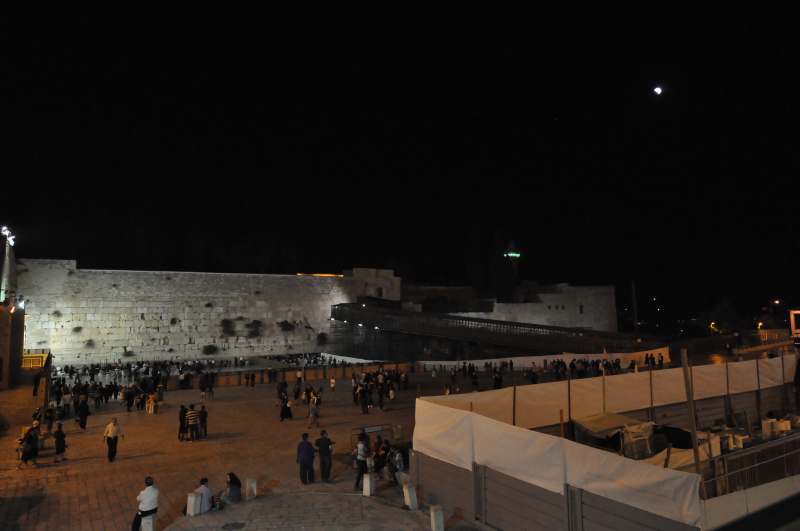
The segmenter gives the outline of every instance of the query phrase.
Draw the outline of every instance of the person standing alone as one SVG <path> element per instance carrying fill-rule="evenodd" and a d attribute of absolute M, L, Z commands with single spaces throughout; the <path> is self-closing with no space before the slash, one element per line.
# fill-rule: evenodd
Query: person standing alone
<path fill-rule="evenodd" d="M 87 419 L 90 414 L 89 406 L 87 400 L 85 396 L 81 397 L 81 398 L 77 408 L 76 409 L 79 421 L 79 426 L 84 432 L 86 428 Z"/>
<path fill-rule="evenodd" d="M 116 418 L 112 418 L 110 423 L 106 426 L 104 434 L 104 439 L 108 447 L 108 461 L 112 463 L 115 459 L 117 451 L 118 440 L 120 436 L 124 438 L 121 427 L 118 423 Z"/>

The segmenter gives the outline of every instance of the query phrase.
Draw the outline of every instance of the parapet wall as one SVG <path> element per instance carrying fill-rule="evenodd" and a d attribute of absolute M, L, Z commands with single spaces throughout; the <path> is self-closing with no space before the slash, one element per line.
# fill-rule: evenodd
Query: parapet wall
<path fill-rule="evenodd" d="M 615 290 L 613 286 L 577 286 L 561 285 L 557 291 L 538 294 L 538 302 L 495 303 L 493 312 L 476 312 L 454 313 L 462 316 L 554 326 L 585 328 L 598 331 L 618 332 L 616 311 Z"/>
<path fill-rule="evenodd" d="M 358 296 L 368 295 L 400 300 L 400 280 L 392 271 L 357 268 L 345 276 L 277 275 L 97 270 L 78 270 L 75 260 L 42 260 L 20 259 L 17 266 L 18 292 L 28 301 L 25 340 L 25 348 L 50 348 L 55 364 L 100 362 L 124 357 L 129 360 L 179 357 L 184 358 L 233 355 L 239 356 L 337 350 L 326 342 L 319 334 L 329 332 L 330 305 L 356 301 Z"/>

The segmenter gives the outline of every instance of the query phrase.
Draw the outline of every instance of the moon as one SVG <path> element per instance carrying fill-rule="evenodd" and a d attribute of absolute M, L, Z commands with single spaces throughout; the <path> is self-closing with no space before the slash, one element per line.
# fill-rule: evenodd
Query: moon
<path fill-rule="evenodd" d="M 663 91 L 662 87 L 660 86 L 656 86 L 655 88 L 654 86 L 653 92 L 657 95 L 661 95 Z"/>

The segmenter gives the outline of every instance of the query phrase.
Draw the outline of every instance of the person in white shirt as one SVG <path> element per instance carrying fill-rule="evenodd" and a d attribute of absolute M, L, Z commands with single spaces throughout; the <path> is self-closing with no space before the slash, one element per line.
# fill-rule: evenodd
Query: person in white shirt
<path fill-rule="evenodd" d="M 154 479 L 149 476 L 145 478 L 145 489 L 140 492 L 137 497 L 138 505 L 138 510 L 131 527 L 131 531 L 140 531 L 142 520 L 144 518 L 153 515 L 157 512 L 158 507 L 159 489 L 154 486 Z"/>
<path fill-rule="evenodd" d="M 106 426 L 103 437 L 108 447 L 108 461 L 113 462 L 116 456 L 118 440 L 120 436 L 124 438 L 121 426 L 118 423 L 116 418 L 112 418 L 110 423 Z"/>
<path fill-rule="evenodd" d="M 200 481 L 200 486 L 193 492 L 200 494 L 201 498 L 200 509 L 200 514 L 202 514 L 210 511 L 212 507 L 213 503 L 213 497 L 212 492 L 208 486 L 208 479 L 203 477 Z"/>

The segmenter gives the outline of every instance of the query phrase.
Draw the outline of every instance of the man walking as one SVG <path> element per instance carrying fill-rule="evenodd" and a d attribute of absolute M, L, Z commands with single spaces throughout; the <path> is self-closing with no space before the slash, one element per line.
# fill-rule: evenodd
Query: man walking
<path fill-rule="evenodd" d="M 116 456 L 118 440 L 120 436 L 124 438 L 124 435 L 120 426 L 119 426 L 116 418 L 112 418 L 110 423 L 106 427 L 103 437 L 108 447 L 108 461 L 113 462 Z"/>
<path fill-rule="evenodd" d="M 320 438 L 315 441 L 315 446 L 319 455 L 321 476 L 321 480 L 326 483 L 331 483 L 330 477 L 332 458 L 332 452 L 334 444 L 328 437 L 327 431 L 322 430 L 320 434 Z"/>
<path fill-rule="evenodd" d="M 87 402 L 87 397 L 83 396 L 80 401 L 76 410 L 78 415 L 80 428 L 85 431 L 86 427 L 87 419 L 90 414 L 89 406 Z"/>
<path fill-rule="evenodd" d="M 159 489 L 154 486 L 154 479 L 149 476 L 145 478 L 145 488 L 137 495 L 138 509 L 131 527 L 131 531 L 140 531 L 142 524 L 144 518 L 149 518 L 149 529 L 153 529 L 152 521 L 157 511 L 158 507 Z"/>
<path fill-rule="evenodd" d="M 302 433 L 302 440 L 299 444 L 297 450 L 297 462 L 300 466 L 300 479 L 303 484 L 314 483 L 314 458 L 315 452 L 314 448 L 308 440 L 308 433 Z"/>

